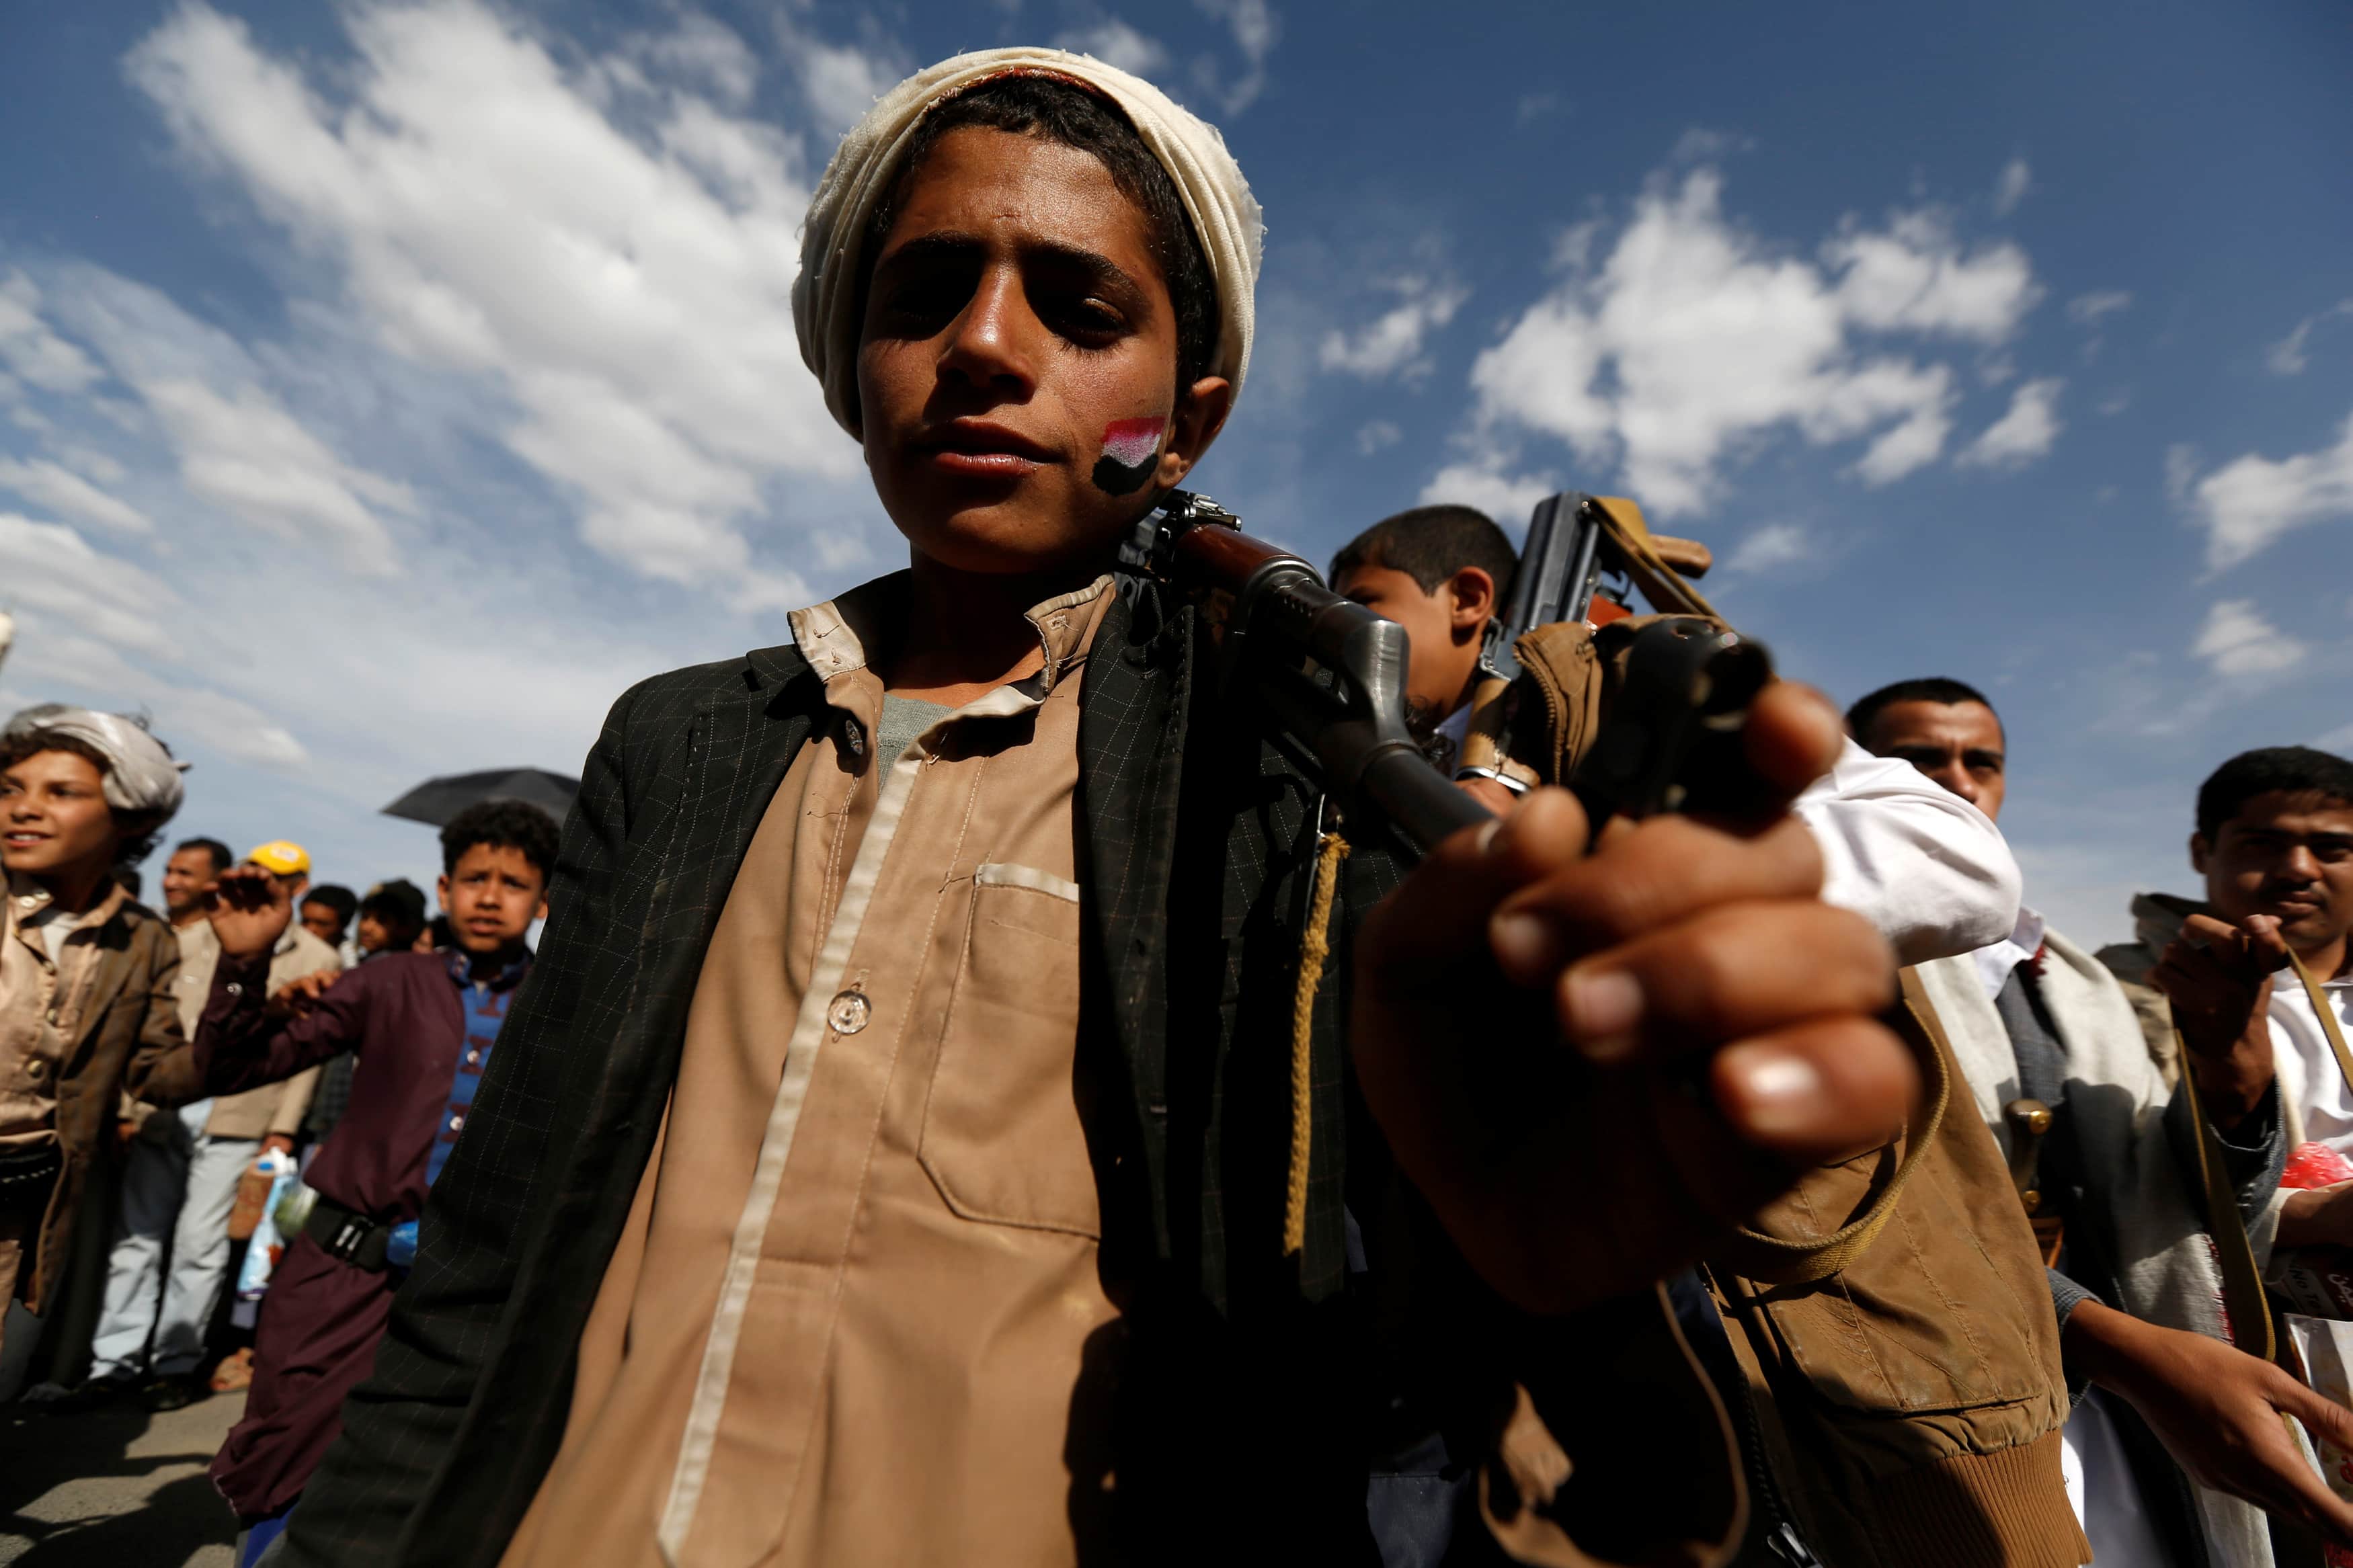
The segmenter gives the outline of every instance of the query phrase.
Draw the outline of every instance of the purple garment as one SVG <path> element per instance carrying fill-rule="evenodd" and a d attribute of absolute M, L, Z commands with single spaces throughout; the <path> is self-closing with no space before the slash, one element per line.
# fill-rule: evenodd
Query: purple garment
<path fill-rule="evenodd" d="M 228 1093 L 279 1080 L 349 1049 L 356 1060 L 349 1108 L 304 1177 L 322 1198 L 388 1224 L 417 1217 L 427 1188 L 428 1162 L 466 1045 L 465 969 L 447 953 L 390 955 L 343 973 L 302 1017 L 274 1022 L 266 1014 L 267 963 L 222 960 L 192 1045 L 195 1068 L 210 1094 Z M 396 1283 L 392 1276 L 340 1263 L 302 1237 L 292 1240 L 262 1304 L 248 1412 L 213 1462 L 211 1478 L 243 1520 L 265 1518 L 297 1498 L 339 1430 L 342 1401 L 372 1365 Z M 502 1006 L 529 967 L 528 954 L 489 983 Z"/>

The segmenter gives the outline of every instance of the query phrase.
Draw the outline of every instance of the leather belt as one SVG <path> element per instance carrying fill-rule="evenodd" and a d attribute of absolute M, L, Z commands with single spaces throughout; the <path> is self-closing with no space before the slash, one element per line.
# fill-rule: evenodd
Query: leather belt
<path fill-rule="evenodd" d="M 386 1268 L 386 1247 L 391 1226 L 322 1197 L 317 1199 L 304 1226 L 304 1235 L 325 1252 L 341 1262 L 371 1272 L 383 1272 Z"/>

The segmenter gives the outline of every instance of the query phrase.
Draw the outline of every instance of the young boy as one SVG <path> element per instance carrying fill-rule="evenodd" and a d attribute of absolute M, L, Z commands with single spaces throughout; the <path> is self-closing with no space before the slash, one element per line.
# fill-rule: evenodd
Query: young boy
<path fill-rule="evenodd" d="M 79 1204 L 100 1165 L 117 1158 L 117 1109 L 124 1090 L 171 1099 L 185 1083 L 164 1069 L 181 1037 L 173 995 L 179 950 L 164 920 L 131 899 L 113 873 L 143 858 L 182 801 L 181 764 L 135 720 L 58 704 L 23 710 L 0 731 L 0 862 L 6 873 L 5 911 L 0 911 L 0 1313 L 16 1302 L 38 1314 L 64 1279 Z M 30 1345 L 7 1345 L 5 1335 L 37 1326 L 20 1316 L 15 1331 L 0 1327 L 0 1352 L 20 1371 Z"/>
<path fill-rule="evenodd" d="M 1485 628 L 1503 605 L 1517 570 L 1517 552 L 1502 529 L 1482 512 L 1461 505 L 1419 507 L 1386 519 L 1359 535 L 1334 556 L 1329 575 L 1332 588 L 1407 628 L 1410 649 L 1407 693 L 1408 719 L 1416 731 L 1441 740 L 1444 753 L 1435 759 L 1450 772 L 1464 738 Z"/>
<path fill-rule="evenodd" d="M 1631 831 L 1591 858 L 1573 801 L 1539 791 L 1499 831 L 1450 840 L 1365 922 L 1402 871 L 1366 833 L 1333 921 L 1356 977 L 1344 1037 L 1342 963 L 1312 1001 L 1307 1100 L 1290 1090 L 1300 912 L 1314 842 L 1313 787 L 1224 708 L 1196 612 L 1111 571 L 1116 545 L 1215 437 L 1245 379 L 1259 212 L 1218 135 L 1140 80 L 1082 56 L 1014 48 L 944 61 L 885 96 L 836 153 L 807 221 L 795 307 L 805 353 L 910 546 L 910 570 L 792 616 L 795 645 L 649 680 L 616 705 L 568 827 L 545 952 L 426 1226 L 377 1365 L 285 1539 L 289 1564 L 824 1563 L 1366 1558 L 1380 1534 L 1442 1552 L 1463 1471 L 1367 1496 L 1378 1448 L 1423 1441 L 1364 1279 L 1444 1262 L 1446 1243 L 1396 1181 L 1400 1165 L 1473 1262 L 1516 1306 L 1554 1313 L 1647 1284 L 1810 1163 L 1884 1142 L 1915 1081 L 1895 1040 L 1864 1016 L 1888 998 L 1889 955 L 1864 924 L 1814 900 L 1820 864 L 1801 827 L 1739 839 L 1689 823 Z M 1562 1096 L 1499 1133 L 1530 1096 L 1516 1071 L 1452 1075 L 1554 1036 L 1554 996 L 1571 1040 L 1702 1053 L 1715 1111 L 1680 1127 L 1630 1108 L 1597 1135 L 1623 1159 L 1593 1168 L 1594 1108 Z M 1792 793 L 1836 751 L 1835 716 L 1784 690 L 1751 723 L 1757 756 Z M 1288 1152 L 1302 1124 L 1314 1128 L 1303 1250 L 1283 1247 Z M 1627 855 L 1654 858 L 1646 908 L 1599 913 Z M 1699 927 L 1771 964 L 1667 963 Z"/>
<path fill-rule="evenodd" d="M 385 954 L 338 977 L 320 976 L 293 987 L 301 1016 L 286 1021 L 266 1010 L 269 954 L 288 929 L 292 889 L 264 866 L 253 863 L 222 877 L 212 922 L 222 950 L 213 992 L 190 1047 L 196 1068 L 215 1094 L 282 1079 L 346 1050 L 356 1058 L 351 1107 L 305 1176 L 318 1201 L 275 1272 L 258 1323 L 254 1376 L 244 1418 L 227 1438 L 210 1474 L 248 1530 L 239 1562 L 250 1562 L 276 1535 L 336 1430 L 342 1400 L 369 1367 L 401 1269 L 394 1231 L 415 1218 L 460 1135 L 514 991 L 532 964 L 524 936 L 541 914 L 556 847 L 556 826 L 539 807 L 504 800 L 461 811 L 443 830 L 440 896 L 457 942 L 451 952 Z"/>

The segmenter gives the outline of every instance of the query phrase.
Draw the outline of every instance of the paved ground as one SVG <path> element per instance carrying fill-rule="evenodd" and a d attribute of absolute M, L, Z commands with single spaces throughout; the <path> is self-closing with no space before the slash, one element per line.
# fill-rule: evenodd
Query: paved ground
<path fill-rule="evenodd" d="M 207 1464 L 242 1410 L 246 1396 L 238 1393 L 215 1395 L 180 1411 L 152 1416 L 135 1405 L 78 1416 L 52 1418 L 30 1414 L 20 1405 L 0 1405 L 0 1563 L 21 1568 L 231 1568 L 235 1521 L 205 1474 Z"/>

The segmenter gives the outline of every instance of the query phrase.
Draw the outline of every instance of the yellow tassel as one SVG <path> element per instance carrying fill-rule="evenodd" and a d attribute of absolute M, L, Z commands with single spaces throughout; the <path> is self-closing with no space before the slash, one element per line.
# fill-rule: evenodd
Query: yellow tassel
<path fill-rule="evenodd" d="M 1286 1257 L 1303 1251 L 1310 1158 L 1312 1151 L 1312 1035 L 1314 998 L 1330 952 L 1330 921 L 1342 863 L 1349 855 L 1349 845 L 1335 833 L 1320 837 L 1314 868 L 1308 921 L 1303 939 L 1293 1019 L 1292 1083 L 1293 1105 L 1292 1138 L 1283 1237 Z"/>

